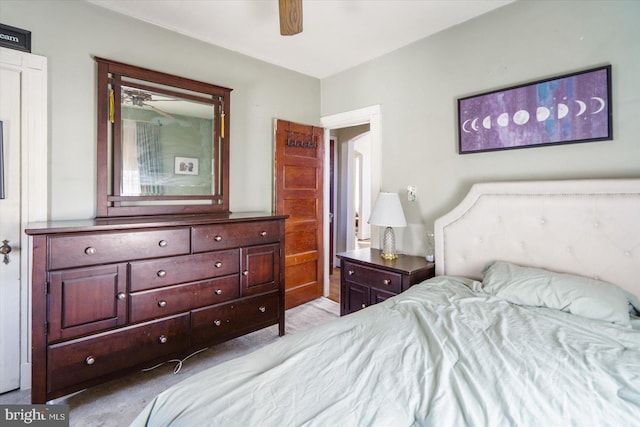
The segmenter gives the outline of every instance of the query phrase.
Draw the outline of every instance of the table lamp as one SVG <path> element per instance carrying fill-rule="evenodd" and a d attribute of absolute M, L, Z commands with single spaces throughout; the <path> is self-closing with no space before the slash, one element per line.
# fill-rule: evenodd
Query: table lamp
<path fill-rule="evenodd" d="M 398 258 L 395 248 L 395 235 L 392 227 L 404 227 L 407 225 L 406 221 L 398 193 L 389 193 L 381 192 L 378 196 L 369 219 L 368 223 L 372 225 L 385 227 L 381 257 L 386 260 L 393 260 Z"/>

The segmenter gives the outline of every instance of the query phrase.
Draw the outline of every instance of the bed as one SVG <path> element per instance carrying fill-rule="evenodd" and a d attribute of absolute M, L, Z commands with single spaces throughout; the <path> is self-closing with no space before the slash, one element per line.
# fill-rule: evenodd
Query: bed
<path fill-rule="evenodd" d="M 636 425 L 640 416 L 640 264 L 640 179 L 477 183 L 458 206 L 435 222 L 436 276 L 391 299 L 336 320 L 284 338 L 253 353 L 212 368 L 170 388 L 152 400 L 133 422 L 133 426 L 236 426 L 358 426 L 547 425 Z"/>

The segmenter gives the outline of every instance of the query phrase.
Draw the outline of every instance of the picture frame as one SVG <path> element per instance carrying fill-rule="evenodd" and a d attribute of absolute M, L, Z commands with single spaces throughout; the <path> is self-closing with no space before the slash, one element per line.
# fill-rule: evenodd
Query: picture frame
<path fill-rule="evenodd" d="M 180 157 L 176 156 L 174 164 L 174 173 L 177 175 L 199 175 L 199 159 L 190 157 Z"/>
<path fill-rule="evenodd" d="M 458 153 L 463 154 L 574 143 L 609 140 L 613 140 L 611 101 L 611 65 L 599 67 L 532 82 L 458 99 Z"/>

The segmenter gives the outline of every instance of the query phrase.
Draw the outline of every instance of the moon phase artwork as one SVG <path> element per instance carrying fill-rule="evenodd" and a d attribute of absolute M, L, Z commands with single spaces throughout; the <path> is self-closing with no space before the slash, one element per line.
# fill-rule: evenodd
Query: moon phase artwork
<path fill-rule="evenodd" d="M 611 85 L 611 65 L 605 66 L 472 96 L 458 99 L 458 120 L 459 154 L 559 144 L 607 140 L 612 140 Z"/>

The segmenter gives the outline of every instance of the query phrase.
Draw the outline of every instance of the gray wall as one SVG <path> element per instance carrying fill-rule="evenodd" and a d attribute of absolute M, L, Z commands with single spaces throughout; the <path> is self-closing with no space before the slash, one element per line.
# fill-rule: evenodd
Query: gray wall
<path fill-rule="evenodd" d="M 230 205 L 233 211 L 270 210 L 272 201 L 273 165 L 273 117 L 317 125 L 320 117 L 320 80 L 293 72 L 147 24 L 134 20 L 80 0 L 1 0 L 0 5 L 0 22 L 32 31 L 32 52 L 48 57 L 49 79 L 50 219 L 85 219 L 95 216 L 96 144 L 96 73 L 93 55 L 232 88 L 230 137 L 231 141 Z"/>
<path fill-rule="evenodd" d="M 400 249 L 410 253 L 422 253 L 421 238 L 407 238 L 406 233 L 421 235 L 433 226 L 434 219 L 453 207 L 475 181 L 640 176 L 640 78 L 640 1 L 540 1 L 522 0 L 420 41 L 358 67 L 320 81 L 130 19 L 81 1 L 1 0 L 0 22 L 32 31 L 34 53 L 46 56 L 49 62 L 50 189 L 51 219 L 86 218 L 95 215 L 95 69 L 92 54 L 233 88 L 231 127 L 231 208 L 236 211 L 270 209 L 272 189 L 272 121 L 274 117 L 317 125 L 320 117 L 380 104 L 382 112 L 382 190 L 403 192 L 409 184 L 418 186 L 418 201 L 410 204 L 402 197 L 409 226 L 398 237 L 412 243 Z M 456 100 L 461 97 L 604 64 L 613 65 L 613 92 L 614 140 L 465 155 L 457 155 Z"/>
<path fill-rule="evenodd" d="M 640 176 L 640 57 L 640 1 L 537 1 L 521 0 L 379 58 L 322 81 L 322 115 L 326 116 L 377 104 L 381 104 L 382 132 L 382 191 L 398 191 L 404 196 L 408 185 L 417 185 L 418 201 L 411 204 L 401 197 L 410 226 L 400 232 L 399 241 L 412 242 L 398 249 L 411 253 L 422 253 L 425 239 L 412 237 L 406 233 L 424 233 L 433 227 L 433 221 L 458 203 L 474 182 L 482 181 Z M 612 64 L 614 140 L 462 155 L 457 155 L 457 98 L 605 64 Z"/>

